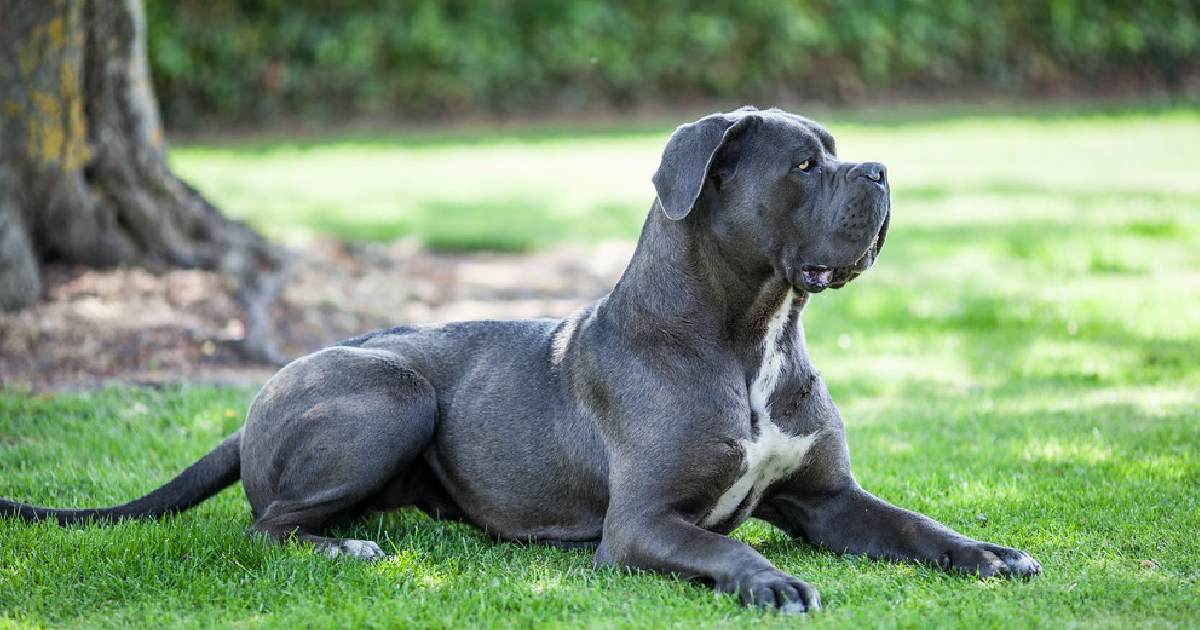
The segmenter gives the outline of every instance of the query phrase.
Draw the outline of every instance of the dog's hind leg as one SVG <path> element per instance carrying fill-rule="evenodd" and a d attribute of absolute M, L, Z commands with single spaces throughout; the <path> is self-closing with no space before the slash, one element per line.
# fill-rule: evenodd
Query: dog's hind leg
<path fill-rule="evenodd" d="M 394 479 L 403 476 L 432 440 L 436 418 L 436 401 L 433 386 L 395 354 L 373 349 L 333 347 L 303 358 L 288 365 L 267 383 L 251 407 L 243 434 L 242 459 L 244 485 L 256 519 L 252 530 L 280 541 L 292 540 L 315 545 L 318 550 L 332 557 L 346 555 L 369 560 L 384 556 L 375 542 L 326 537 L 325 530 L 359 516 Z"/>
<path fill-rule="evenodd" d="M 323 536 L 312 533 L 326 528 L 325 511 L 317 507 L 303 503 L 289 502 L 273 502 L 264 516 L 256 521 L 248 533 L 263 534 L 274 540 L 285 542 L 291 540 L 303 544 L 312 544 L 315 550 L 331 558 L 335 558 L 343 555 L 364 560 L 376 560 L 382 558 L 387 554 L 373 541 Z"/>

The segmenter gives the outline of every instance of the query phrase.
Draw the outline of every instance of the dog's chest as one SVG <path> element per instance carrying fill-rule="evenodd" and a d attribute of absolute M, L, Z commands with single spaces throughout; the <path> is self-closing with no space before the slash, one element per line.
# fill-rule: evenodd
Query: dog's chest
<path fill-rule="evenodd" d="M 787 367 L 783 347 L 784 335 L 799 335 L 797 328 L 791 324 L 794 294 L 789 290 L 783 301 L 769 321 L 764 335 L 762 356 L 758 370 L 749 390 L 749 404 L 757 422 L 758 432 L 750 439 L 743 439 L 739 443 L 743 451 L 742 472 L 719 497 L 713 507 L 703 519 L 702 526 L 713 527 L 734 519 L 739 521 L 751 512 L 769 486 L 797 470 L 803 463 L 817 436 L 816 432 L 804 435 L 790 435 L 773 422 L 771 413 L 770 400 Z"/>

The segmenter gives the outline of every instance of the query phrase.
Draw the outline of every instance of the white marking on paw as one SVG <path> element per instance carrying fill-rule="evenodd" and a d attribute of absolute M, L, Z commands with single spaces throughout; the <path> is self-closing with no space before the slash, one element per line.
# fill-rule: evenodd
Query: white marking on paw
<path fill-rule="evenodd" d="M 780 608 L 780 612 L 783 614 L 798 614 L 807 612 L 803 602 L 789 601 Z"/>
<path fill-rule="evenodd" d="M 718 499 L 715 505 L 702 522 L 705 527 L 715 526 L 729 518 L 748 495 L 752 508 L 769 486 L 799 468 L 819 432 L 801 436 L 790 436 L 783 432 L 772 420 L 769 401 L 784 370 L 785 356 L 779 346 L 786 333 L 800 334 L 798 328 L 789 329 L 787 325 L 790 321 L 795 297 L 793 289 L 789 289 L 782 302 L 769 321 L 763 340 L 763 353 L 759 368 L 749 392 L 751 410 L 758 419 L 760 433 L 752 440 L 739 440 L 743 451 L 743 473 Z"/>
<path fill-rule="evenodd" d="M 362 560 L 371 561 L 383 558 L 385 555 L 381 548 L 374 542 L 361 540 L 348 539 L 336 544 L 332 544 L 326 547 L 326 555 L 330 558 L 336 558 L 344 555 Z"/>

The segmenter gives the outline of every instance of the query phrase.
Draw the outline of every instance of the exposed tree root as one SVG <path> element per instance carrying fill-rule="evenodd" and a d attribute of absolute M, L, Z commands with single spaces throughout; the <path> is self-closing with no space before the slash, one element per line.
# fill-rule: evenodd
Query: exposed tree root
<path fill-rule="evenodd" d="M 161 126 L 146 64 L 141 0 L 89 0 L 85 2 L 33 2 L 0 4 L 0 151 L 0 308 L 19 308 L 40 296 L 39 266 L 44 262 L 57 261 L 90 266 L 141 265 L 154 269 L 176 267 L 220 270 L 232 283 L 245 314 L 243 352 L 248 359 L 277 363 L 283 360 L 272 339 L 270 314 L 281 285 L 287 256 L 243 223 L 226 218 L 194 188 L 179 180 L 169 169 Z"/>

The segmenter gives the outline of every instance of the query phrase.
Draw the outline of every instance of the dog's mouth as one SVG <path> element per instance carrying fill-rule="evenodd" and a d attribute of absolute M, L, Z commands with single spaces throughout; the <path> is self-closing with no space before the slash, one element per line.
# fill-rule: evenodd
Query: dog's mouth
<path fill-rule="evenodd" d="M 834 272 L 841 269 L 834 269 L 821 265 L 805 265 L 801 266 L 800 281 L 801 288 L 810 293 L 817 293 L 833 286 Z"/>
<path fill-rule="evenodd" d="M 842 287 L 860 275 L 873 265 L 881 250 L 887 231 L 890 219 L 890 212 L 870 244 L 860 258 L 850 265 L 839 267 L 829 267 L 824 265 L 806 264 L 801 265 L 796 280 L 793 284 L 809 293 L 818 293 L 828 288 L 838 289 Z"/>

